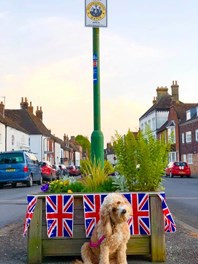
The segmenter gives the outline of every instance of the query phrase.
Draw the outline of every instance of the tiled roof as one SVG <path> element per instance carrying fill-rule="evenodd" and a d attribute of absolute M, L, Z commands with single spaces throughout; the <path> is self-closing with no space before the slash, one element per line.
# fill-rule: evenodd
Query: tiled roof
<path fill-rule="evenodd" d="M 51 138 L 56 142 L 60 144 L 62 149 L 67 150 L 69 150 L 69 147 L 67 147 L 64 141 L 57 137 L 53 135 L 51 135 Z"/>
<path fill-rule="evenodd" d="M 50 131 L 46 128 L 42 121 L 36 116 L 25 109 L 10 110 L 6 109 L 5 112 L 6 117 L 7 117 L 13 121 L 17 124 L 25 129 L 30 134 L 41 134 L 45 136 L 51 136 L 51 135 Z"/>
<path fill-rule="evenodd" d="M 168 94 L 163 96 L 158 100 L 160 101 L 158 101 L 143 114 L 139 119 L 141 119 L 154 111 L 154 110 L 159 111 L 169 111 L 172 101 L 172 96 Z"/>
<path fill-rule="evenodd" d="M 173 106 L 177 115 L 178 121 L 179 119 L 181 123 L 182 122 L 186 120 L 186 111 L 193 107 L 194 107 L 198 104 L 192 103 L 183 103 L 179 102 L 181 103 L 175 103 Z"/>
<path fill-rule="evenodd" d="M 0 123 L 4 124 L 5 125 L 13 128 L 20 131 L 25 133 L 28 134 L 29 134 L 27 130 L 26 130 L 18 124 L 13 121 L 14 120 L 10 119 L 6 116 L 5 117 L 1 115 L 0 116 Z"/>
<path fill-rule="evenodd" d="M 185 122 L 186 118 L 186 111 L 192 108 L 193 107 L 197 106 L 198 104 L 192 103 L 172 102 L 174 103 L 170 106 L 173 107 L 177 115 L 177 119 L 178 119 L 180 123 L 183 122 Z M 167 126 L 169 126 L 172 120 L 168 120 L 156 131 L 159 132 L 160 132 L 166 129 Z"/>

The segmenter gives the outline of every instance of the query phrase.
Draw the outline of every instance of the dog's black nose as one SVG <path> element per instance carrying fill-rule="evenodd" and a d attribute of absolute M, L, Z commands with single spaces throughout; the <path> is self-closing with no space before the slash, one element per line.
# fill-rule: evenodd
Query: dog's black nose
<path fill-rule="evenodd" d="M 125 214 L 126 213 L 126 209 L 123 209 L 122 212 L 122 214 Z"/>

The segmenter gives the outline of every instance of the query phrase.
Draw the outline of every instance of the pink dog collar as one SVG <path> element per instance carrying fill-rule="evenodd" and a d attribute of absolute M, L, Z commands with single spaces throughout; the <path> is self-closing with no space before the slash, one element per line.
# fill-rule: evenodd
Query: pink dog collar
<path fill-rule="evenodd" d="M 91 241 L 89 242 L 89 246 L 92 247 L 96 248 L 97 247 L 102 243 L 105 238 L 104 234 L 99 240 L 95 243 Z"/>

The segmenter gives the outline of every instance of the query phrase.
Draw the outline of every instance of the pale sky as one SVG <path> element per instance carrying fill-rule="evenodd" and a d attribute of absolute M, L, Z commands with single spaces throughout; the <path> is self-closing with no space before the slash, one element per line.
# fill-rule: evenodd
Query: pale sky
<path fill-rule="evenodd" d="M 85 27 L 84 0 L 0 0 L 0 101 L 5 97 L 6 109 L 19 109 L 21 97 L 27 97 L 29 102 L 31 101 L 35 110 L 37 106 L 42 106 L 44 124 L 58 137 L 62 139 L 65 132 L 69 137 L 81 134 L 90 138 L 93 128 L 92 35 L 92 28 Z M 198 94 L 197 90 L 198 82 L 198 0 L 192 0 L 122 0 L 108 0 L 108 28 L 100 28 L 100 58 L 101 70 L 100 74 L 101 86 L 101 129 L 104 135 L 105 146 L 117 130 L 120 134 L 126 133 L 129 128 L 133 131 L 137 131 L 139 126 L 139 117 L 152 106 L 152 101 L 158 86 L 168 86 L 169 90 L 173 80 L 177 80 L 179 86 L 180 100 L 186 103 L 198 102 Z"/>

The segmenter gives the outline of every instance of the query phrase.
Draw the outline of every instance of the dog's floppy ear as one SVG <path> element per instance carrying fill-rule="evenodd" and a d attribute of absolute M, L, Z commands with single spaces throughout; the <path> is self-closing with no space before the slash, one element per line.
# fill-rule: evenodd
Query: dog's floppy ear
<path fill-rule="evenodd" d="M 100 219 L 103 231 L 103 235 L 106 237 L 110 236 L 112 233 L 112 228 L 110 218 L 110 216 L 107 205 L 103 205 L 101 208 L 100 213 Z"/>

